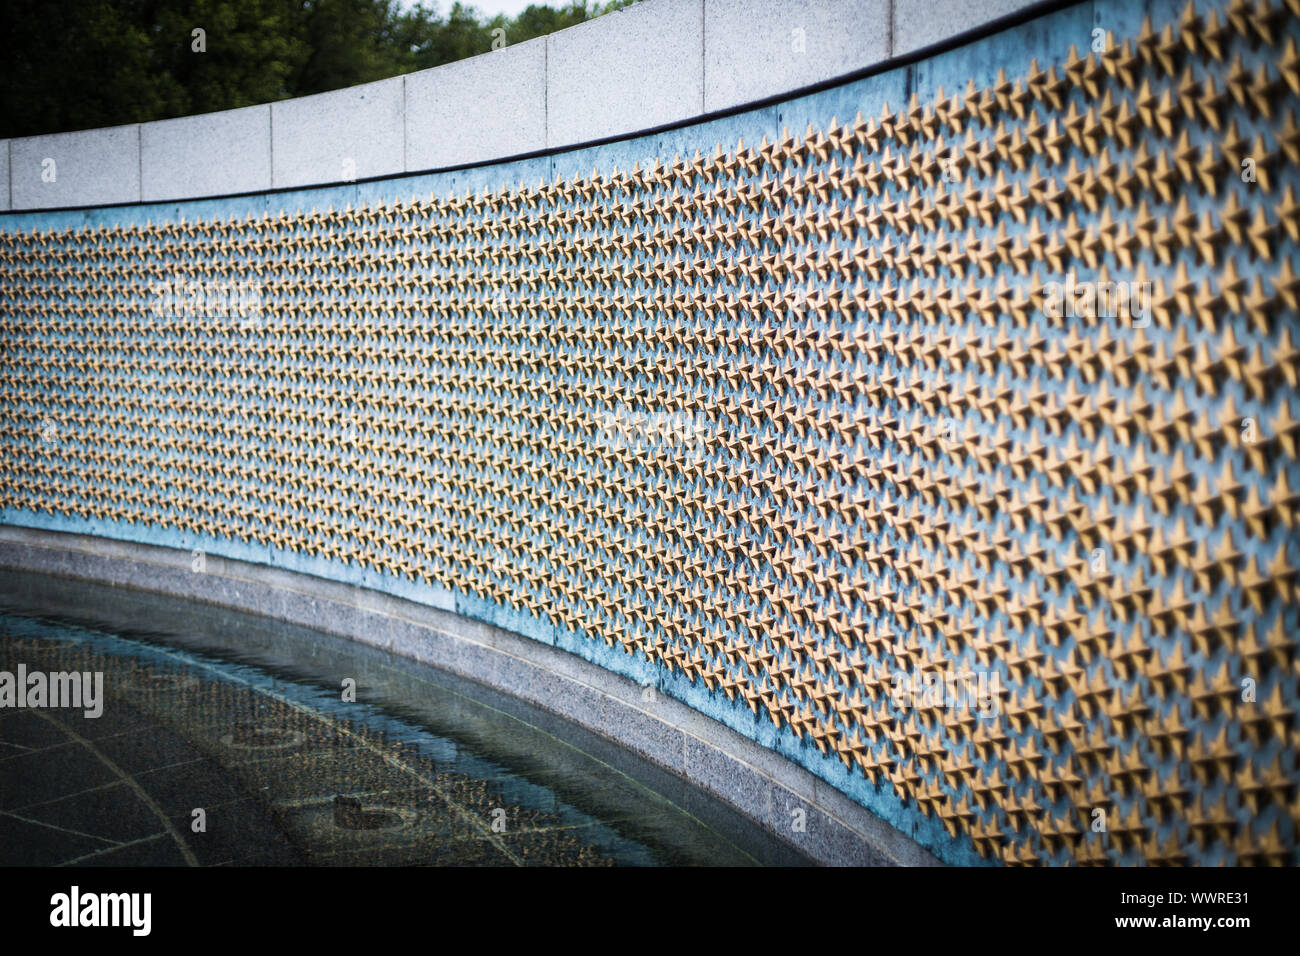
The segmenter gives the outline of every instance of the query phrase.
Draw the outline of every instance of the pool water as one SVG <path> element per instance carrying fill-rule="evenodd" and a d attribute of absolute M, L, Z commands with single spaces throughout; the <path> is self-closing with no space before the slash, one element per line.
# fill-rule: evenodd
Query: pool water
<path fill-rule="evenodd" d="M 83 707 L 0 708 L 0 865 L 214 866 L 375 865 L 605 866 L 622 865 L 803 865 L 809 861 L 773 835 L 688 783 L 575 725 L 478 684 L 389 653 L 295 626 L 199 604 L 46 576 L 0 573 L 0 672 L 103 674 L 102 714 L 88 718 Z"/>

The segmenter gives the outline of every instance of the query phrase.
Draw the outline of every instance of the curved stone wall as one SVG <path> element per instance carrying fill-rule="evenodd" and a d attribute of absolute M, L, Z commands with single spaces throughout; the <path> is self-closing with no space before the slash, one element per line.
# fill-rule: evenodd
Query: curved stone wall
<path fill-rule="evenodd" d="M 191 549 L 197 569 L 211 553 L 357 584 L 496 624 L 648 683 L 796 762 L 951 862 L 1296 862 L 1297 406 L 1297 10 L 1281 3 L 1194 9 L 1100 1 L 1059 10 L 915 63 L 760 108 L 650 135 L 511 163 L 329 187 L 214 200 L 10 215 L 0 221 L 4 300 L 0 369 L 5 523 Z"/>

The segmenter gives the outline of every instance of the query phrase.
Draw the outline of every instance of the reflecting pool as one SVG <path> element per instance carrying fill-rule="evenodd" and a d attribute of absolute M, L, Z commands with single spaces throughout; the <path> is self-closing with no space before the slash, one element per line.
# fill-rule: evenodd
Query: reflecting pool
<path fill-rule="evenodd" d="M 802 865 L 808 861 L 765 830 L 676 776 L 562 719 L 483 686 L 395 655 L 295 626 L 200 604 L 47 576 L 0 573 L 0 695 L 8 693 L 0 710 L 0 865 L 532 865 L 555 866 L 668 865 Z"/>

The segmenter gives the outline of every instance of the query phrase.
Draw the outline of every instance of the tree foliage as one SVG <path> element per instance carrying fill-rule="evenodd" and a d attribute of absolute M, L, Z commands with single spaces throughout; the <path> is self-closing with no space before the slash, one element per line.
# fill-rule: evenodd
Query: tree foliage
<path fill-rule="evenodd" d="M 0 138 L 147 121 L 250 105 L 330 90 L 428 68 L 493 50 L 494 30 L 501 29 L 508 44 L 521 43 L 628 5 L 635 0 L 574 0 L 558 8 L 534 3 L 515 18 L 485 17 L 472 7 L 455 1 L 443 16 L 434 5 L 403 10 L 396 0 L 57 0 L 3 0 L 0 4 L 0 33 L 6 49 L 0 61 Z M 195 52 L 194 29 L 202 29 L 205 52 Z"/>

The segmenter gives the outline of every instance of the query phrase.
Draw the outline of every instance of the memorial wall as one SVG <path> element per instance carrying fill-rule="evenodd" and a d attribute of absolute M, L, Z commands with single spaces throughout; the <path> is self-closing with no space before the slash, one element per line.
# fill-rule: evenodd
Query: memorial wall
<path fill-rule="evenodd" d="M 201 565 L 217 555 L 348 583 L 455 612 L 558 647 L 686 704 L 801 766 L 952 864 L 1296 864 L 1300 460 L 1300 276 L 1300 9 L 1294 1 L 1182 5 L 1096 1 L 1024 16 L 947 47 L 893 58 L 853 79 L 652 131 L 495 162 L 367 177 L 221 196 L 12 211 L 0 216 L 0 523 L 180 548 Z"/>

